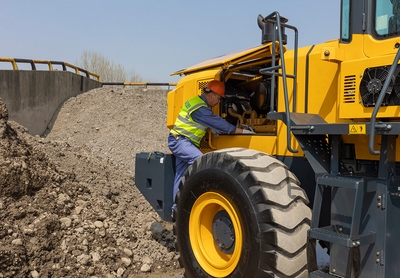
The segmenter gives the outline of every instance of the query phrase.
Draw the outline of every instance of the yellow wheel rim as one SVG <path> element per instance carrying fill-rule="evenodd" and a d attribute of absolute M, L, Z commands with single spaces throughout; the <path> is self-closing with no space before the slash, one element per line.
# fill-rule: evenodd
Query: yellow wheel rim
<path fill-rule="evenodd" d="M 243 243 L 243 239 L 241 223 L 238 215 L 235 209 L 229 201 L 220 194 L 215 192 L 208 192 L 201 195 L 194 204 L 189 219 L 189 236 L 192 249 L 199 265 L 210 275 L 216 277 L 225 277 L 231 274 L 238 264 L 240 257 Z M 233 251 L 228 254 L 221 251 L 216 243 L 213 234 L 213 220 L 218 212 L 225 211 L 230 219 L 234 234 L 234 244 Z"/>

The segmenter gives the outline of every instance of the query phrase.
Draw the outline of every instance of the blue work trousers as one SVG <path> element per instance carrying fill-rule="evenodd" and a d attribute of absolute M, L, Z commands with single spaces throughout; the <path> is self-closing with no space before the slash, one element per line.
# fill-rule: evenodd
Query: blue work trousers
<path fill-rule="evenodd" d="M 178 191 L 180 181 L 184 174 L 186 170 L 198 157 L 202 156 L 202 152 L 187 138 L 184 136 L 180 135 L 176 138 L 170 133 L 168 140 L 168 146 L 171 151 L 175 157 L 175 170 L 176 170 L 174 182 L 173 195 L 173 200 L 175 203 L 175 197 Z"/>

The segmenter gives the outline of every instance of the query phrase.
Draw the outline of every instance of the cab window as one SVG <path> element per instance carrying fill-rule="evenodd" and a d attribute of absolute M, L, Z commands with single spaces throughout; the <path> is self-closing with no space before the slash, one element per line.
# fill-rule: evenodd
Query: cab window
<path fill-rule="evenodd" d="M 350 41 L 351 37 L 350 32 L 350 0 L 344 0 L 342 1 L 341 14 L 341 40 L 344 41 Z"/>
<path fill-rule="evenodd" d="M 374 25 L 375 33 L 379 36 L 397 36 L 400 32 L 400 0 L 376 0 L 375 5 Z"/>

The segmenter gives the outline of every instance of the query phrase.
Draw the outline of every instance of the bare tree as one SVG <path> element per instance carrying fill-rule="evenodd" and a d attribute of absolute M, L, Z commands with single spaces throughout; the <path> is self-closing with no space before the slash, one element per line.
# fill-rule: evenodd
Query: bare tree
<path fill-rule="evenodd" d="M 106 58 L 101 54 L 89 51 L 85 51 L 80 55 L 80 60 L 76 62 L 78 66 L 82 68 L 91 72 L 99 75 L 102 81 L 107 82 L 124 82 L 129 80 L 131 82 L 138 82 L 143 81 L 141 77 L 132 70 L 129 77 L 125 69 L 122 65 L 112 62 Z"/>

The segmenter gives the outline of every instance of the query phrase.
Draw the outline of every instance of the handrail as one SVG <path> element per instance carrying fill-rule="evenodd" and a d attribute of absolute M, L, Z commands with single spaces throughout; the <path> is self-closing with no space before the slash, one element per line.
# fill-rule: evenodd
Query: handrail
<path fill-rule="evenodd" d="M 275 11 L 263 19 L 264 22 L 268 22 L 273 24 L 272 30 L 276 30 L 278 32 L 272 32 L 272 41 L 273 49 L 276 49 L 276 44 L 278 43 L 279 51 L 279 57 L 281 61 L 281 65 L 275 65 L 276 55 L 276 51 L 271 51 L 272 53 L 271 66 L 260 70 L 260 74 L 268 74 L 272 75 L 271 82 L 271 104 L 270 111 L 273 111 L 274 102 L 275 102 L 274 96 L 275 78 L 277 75 L 282 77 L 283 86 L 284 90 L 285 110 L 286 121 L 287 131 L 287 147 L 289 151 L 296 154 L 299 150 L 291 148 L 291 135 L 290 133 L 292 129 L 291 124 L 289 105 L 287 82 L 287 78 L 293 78 L 293 112 L 296 112 L 296 92 L 297 66 L 298 44 L 298 30 L 293 26 L 285 24 L 285 19 L 280 17 L 279 13 Z M 293 75 L 286 75 L 286 66 L 284 56 L 283 45 L 282 30 L 282 26 L 293 30 L 295 34 L 294 45 L 294 58 Z M 282 73 L 275 72 L 281 68 Z M 276 37 L 276 33 L 278 33 L 278 41 L 277 41 Z"/>
<path fill-rule="evenodd" d="M 390 69 L 388 73 L 387 77 L 381 90 L 373 111 L 371 118 L 371 126 L 369 142 L 369 150 L 371 154 L 378 155 L 380 154 L 380 151 L 378 151 L 374 150 L 374 143 L 375 129 L 381 129 L 385 130 L 390 129 L 388 125 L 382 124 L 376 125 L 376 117 L 379 110 L 382 104 L 385 95 L 389 86 L 392 77 L 397 67 L 398 63 L 400 59 L 400 48 L 399 48 Z"/>
<path fill-rule="evenodd" d="M 73 69 L 76 74 L 79 74 L 84 73 L 86 77 L 97 79 L 97 81 L 101 82 L 100 77 L 99 75 L 78 67 L 74 65 L 64 62 L 59 61 L 41 60 L 26 59 L 14 58 L 4 58 L 0 57 L 0 62 L 9 62 L 12 64 L 13 70 L 19 70 L 18 67 L 17 63 L 27 63 L 31 64 L 31 68 L 32 70 L 36 70 L 36 64 L 48 64 L 48 68 L 51 72 L 53 69 L 53 65 L 61 65 L 63 70 L 63 71 L 67 71 L 67 67 Z"/>

